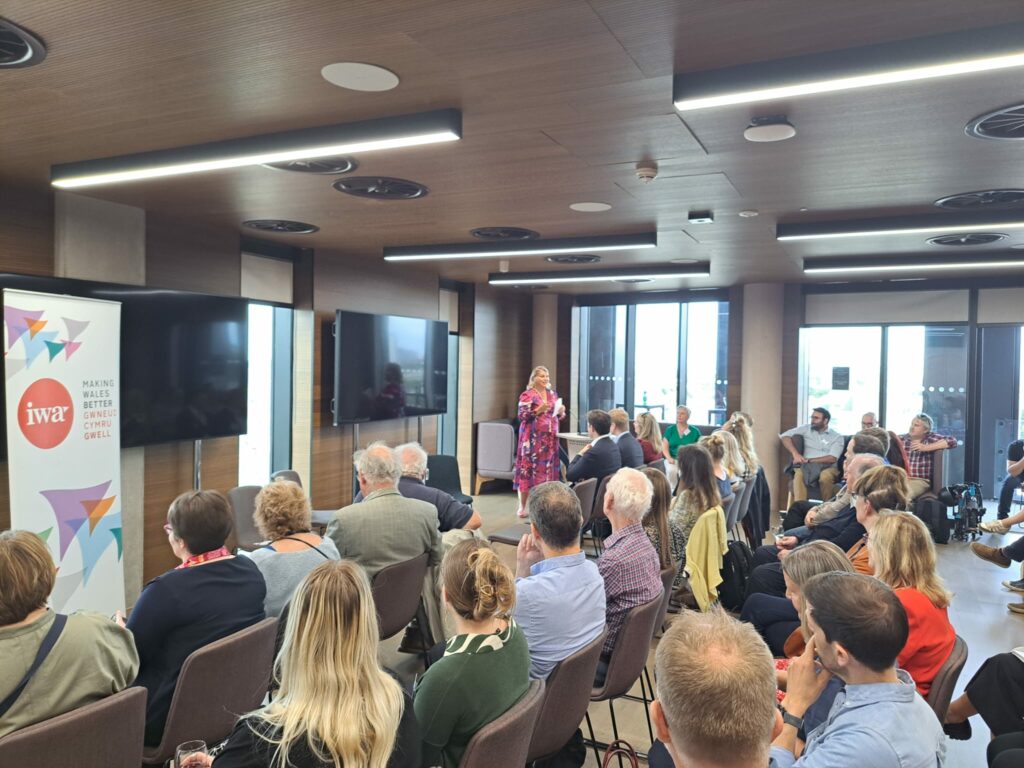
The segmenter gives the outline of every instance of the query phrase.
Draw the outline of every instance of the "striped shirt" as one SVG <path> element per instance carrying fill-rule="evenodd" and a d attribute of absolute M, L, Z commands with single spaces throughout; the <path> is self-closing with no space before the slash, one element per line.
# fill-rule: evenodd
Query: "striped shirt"
<path fill-rule="evenodd" d="M 629 610 L 658 598 L 663 592 L 658 555 L 640 523 L 634 523 L 615 532 L 604 541 L 605 549 L 598 561 L 598 568 L 604 580 L 606 597 L 606 617 L 608 632 L 603 648 L 603 656 L 609 656 L 614 648 L 618 633 Z"/>

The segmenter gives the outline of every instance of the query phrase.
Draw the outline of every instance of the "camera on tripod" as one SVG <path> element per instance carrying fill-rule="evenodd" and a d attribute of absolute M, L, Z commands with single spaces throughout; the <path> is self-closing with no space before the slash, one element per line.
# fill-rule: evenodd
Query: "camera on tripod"
<path fill-rule="evenodd" d="M 945 487 L 938 494 L 939 501 L 948 507 L 954 507 L 952 537 L 961 541 L 974 540 L 980 536 L 978 525 L 985 513 L 983 504 L 982 487 L 979 483 L 969 482 Z"/>

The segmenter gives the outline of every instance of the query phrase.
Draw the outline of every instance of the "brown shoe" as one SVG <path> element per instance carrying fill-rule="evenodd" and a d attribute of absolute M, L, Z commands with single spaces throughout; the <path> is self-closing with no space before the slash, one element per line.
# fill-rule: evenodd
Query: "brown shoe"
<path fill-rule="evenodd" d="M 1014 603 L 1012 604 L 1008 604 L 1008 609 L 1012 612 L 1019 614 L 1024 615 L 1024 603 Z"/>
<path fill-rule="evenodd" d="M 1011 559 L 1004 554 L 1001 549 L 985 545 L 978 542 L 972 542 L 970 546 L 973 553 L 980 558 L 1000 567 L 1004 568 L 1008 568 L 1012 562 Z"/>

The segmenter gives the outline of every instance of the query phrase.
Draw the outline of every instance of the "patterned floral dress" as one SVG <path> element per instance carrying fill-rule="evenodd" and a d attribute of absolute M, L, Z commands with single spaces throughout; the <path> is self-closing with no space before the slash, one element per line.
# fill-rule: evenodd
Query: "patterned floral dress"
<path fill-rule="evenodd" d="M 560 470 L 558 454 L 558 418 L 554 410 L 558 395 L 553 390 L 541 394 L 531 387 L 521 394 L 519 399 L 518 414 L 520 422 L 517 455 L 514 474 L 513 485 L 517 490 L 526 491 L 542 483 L 560 479 Z M 546 401 L 552 410 L 538 416 L 535 411 Z"/>

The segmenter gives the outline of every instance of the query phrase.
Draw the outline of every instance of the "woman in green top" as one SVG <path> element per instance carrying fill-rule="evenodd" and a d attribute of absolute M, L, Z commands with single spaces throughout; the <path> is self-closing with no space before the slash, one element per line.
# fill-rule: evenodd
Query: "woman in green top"
<path fill-rule="evenodd" d="M 506 712 L 525 694 L 528 688 L 530 659 L 526 639 L 511 618 L 515 602 L 514 575 L 485 542 L 474 539 L 460 542 L 445 555 L 441 567 L 442 594 L 445 606 L 455 625 L 456 634 L 446 642 L 444 656 L 430 667 L 419 681 L 414 693 L 414 708 L 423 738 L 423 765 L 455 768 L 460 762 L 468 743 L 478 730 Z"/>
<path fill-rule="evenodd" d="M 666 429 L 663 435 L 662 446 L 662 454 L 666 461 L 670 486 L 675 488 L 677 474 L 676 476 L 677 455 L 680 448 L 686 445 L 695 444 L 701 437 L 699 429 L 687 423 L 692 411 L 685 405 L 677 405 L 677 422 Z"/>

